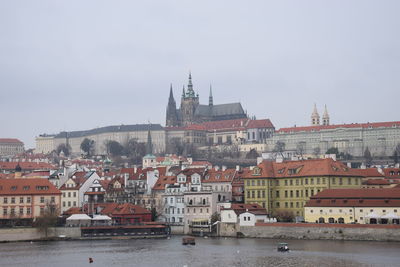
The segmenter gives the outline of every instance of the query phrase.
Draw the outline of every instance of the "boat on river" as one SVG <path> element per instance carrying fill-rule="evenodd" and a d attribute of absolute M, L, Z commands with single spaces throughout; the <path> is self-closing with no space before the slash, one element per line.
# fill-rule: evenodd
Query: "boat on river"
<path fill-rule="evenodd" d="M 277 249 L 278 252 L 289 252 L 289 248 L 288 243 L 279 243 Z"/>
<path fill-rule="evenodd" d="M 195 245 L 195 238 L 193 237 L 183 237 L 182 240 L 182 244 L 185 245 Z"/>

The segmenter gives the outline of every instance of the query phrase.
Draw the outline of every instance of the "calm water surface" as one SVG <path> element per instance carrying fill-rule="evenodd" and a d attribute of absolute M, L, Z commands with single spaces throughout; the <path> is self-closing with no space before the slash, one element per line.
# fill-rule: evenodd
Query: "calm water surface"
<path fill-rule="evenodd" d="M 280 253 L 276 251 L 276 244 L 286 240 L 258 239 L 211 238 L 207 239 L 197 237 L 195 246 L 181 246 L 181 237 L 175 236 L 170 239 L 150 240 L 118 240 L 84 241 L 40 242 L 28 243 L 10 243 L 0 244 L 0 266 L 66 266 L 70 267 L 83 266 L 194 266 L 400 266 L 400 243 L 368 242 L 338 241 L 320 241 L 288 240 L 289 245 L 292 251 L 288 253 Z M 94 263 L 89 264 L 88 257 L 94 258 Z"/>

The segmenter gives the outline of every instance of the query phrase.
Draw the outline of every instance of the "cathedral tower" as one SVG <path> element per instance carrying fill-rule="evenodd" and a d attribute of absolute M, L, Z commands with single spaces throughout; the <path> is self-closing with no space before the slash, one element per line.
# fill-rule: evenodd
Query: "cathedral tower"
<path fill-rule="evenodd" d="M 179 126 L 178 118 L 177 113 L 176 107 L 176 103 L 174 99 L 172 87 L 172 85 L 171 83 L 170 90 L 169 98 L 168 102 L 166 114 L 166 126 L 168 127 Z"/>
<path fill-rule="evenodd" d="M 314 108 L 313 112 L 311 116 L 311 123 L 313 126 L 318 125 L 320 125 L 320 118 L 319 114 L 317 110 L 316 104 L 314 104 Z"/>
<path fill-rule="evenodd" d="M 327 109 L 326 104 L 325 107 L 324 113 L 322 117 L 322 124 L 325 125 L 329 125 L 330 123 L 330 119 Z"/>
<path fill-rule="evenodd" d="M 193 87 L 191 73 L 189 73 L 189 78 L 187 87 L 187 91 L 183 90 L 182 100 L 181 101 L 181 108 L 180 108 L 182 119 L 182 124 L 185 126 L 191 124 L 195 122 L 195 113 L 196 109 L 199 105 L 199 95 L 194 93 Z"/>

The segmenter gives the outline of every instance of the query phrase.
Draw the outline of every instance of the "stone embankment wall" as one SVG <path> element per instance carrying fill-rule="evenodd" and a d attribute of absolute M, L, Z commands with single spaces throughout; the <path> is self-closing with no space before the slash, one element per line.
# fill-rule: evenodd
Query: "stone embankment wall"
<path fill-rule="evenodd" d="M 254 226 L 235 226 L 235 224 L 221 224 L 220 233 L 221 236 L 236 236 L 256 238 L 289 239 L 302 239 L 335 240 L 348 240 L 381 241 L 400 241 L 400 225 L 360 225 L 338 224 L 315 224 L 275 223 L 261 224 L 261 223 Z M 237 231 L 233 229 L 238 229 Z"/>
<path fill-rule="evenodd" d="M 48 228 L 47 238 L 44 232 L 40 232 L 35 228 L 22 228 L 16 227 L 14 228 L 6 228 L 0 229 L 0 242 L 15 241 L 22 241 L 37 240 L 49 238 L 56 238 L 61 235 L 67 238 L 81 238 L 81 232 L 79 227 L 66 227 Z"/>
<path fill-rule="evenodd" d="M 184 226 L 171 226 L 171 234 L 182 235 L 184 234 Z"/>

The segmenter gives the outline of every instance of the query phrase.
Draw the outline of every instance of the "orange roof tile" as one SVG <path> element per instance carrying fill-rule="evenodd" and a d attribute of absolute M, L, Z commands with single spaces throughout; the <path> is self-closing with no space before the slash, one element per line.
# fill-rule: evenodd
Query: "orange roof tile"
<path fill-rule="evenodd" d="M 41 178 L 36 178 L 26 179 L 20 178 L 22 179 L 0 179 L 0 195 L 42 195 L 57 194 L 61 194 L 61 191 L 59 190 L 51 183 L 47 179 Z"/>

